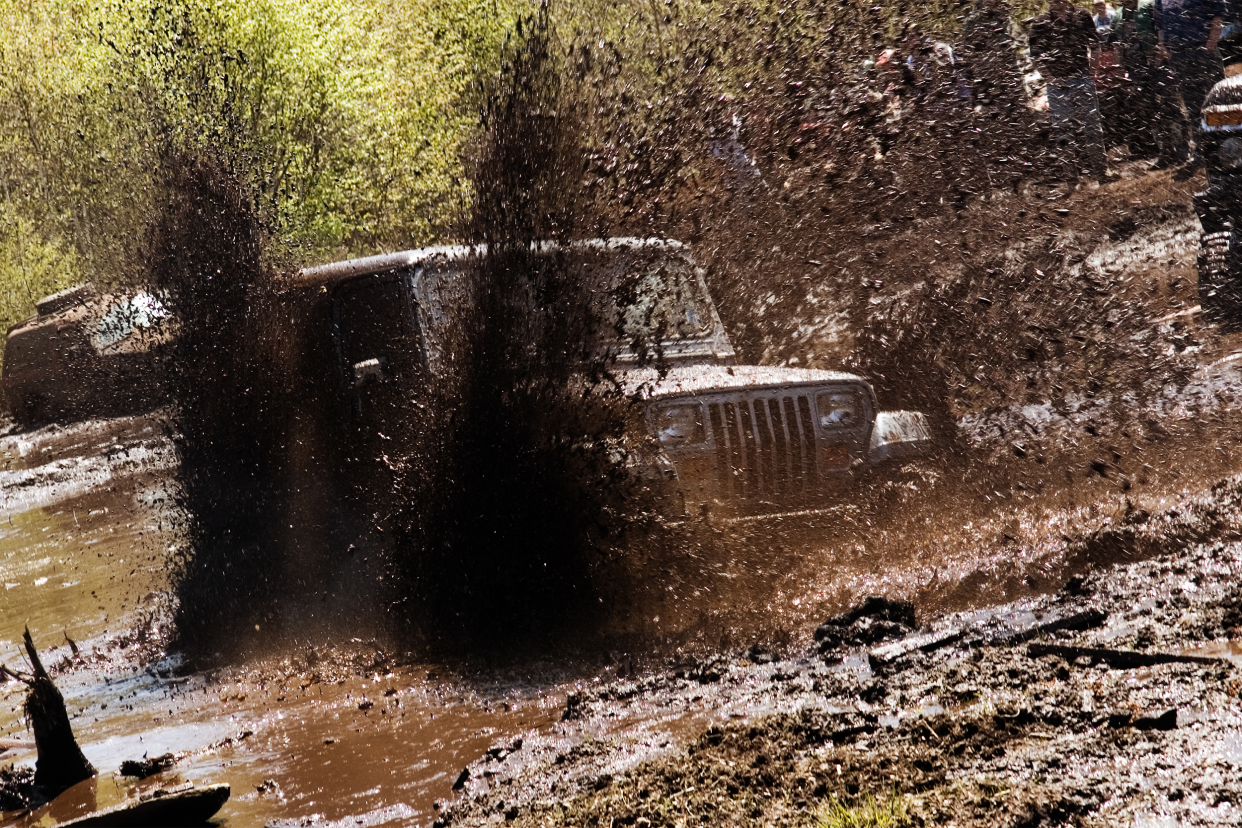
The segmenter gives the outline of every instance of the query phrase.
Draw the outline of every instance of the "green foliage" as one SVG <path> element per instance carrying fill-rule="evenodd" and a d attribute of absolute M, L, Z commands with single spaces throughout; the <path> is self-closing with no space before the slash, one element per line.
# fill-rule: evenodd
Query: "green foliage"
<path fill-rule="evenodd" d="M 0 207 L 15 250 L 58 250 L 86 277 L 105 283 L 143 277 L 147 224 L 160 198 L 161 167 L 170 149 L 219 155 L 251 182 L 280 260 L 312 261 L 458 238 L 473 196 L 463 154 L 476 138 L 489 78 L 495 78 L 519 14 L 534 6 L 517 0 L 0 0 Z M 787 3 L 620 0 L 610 3 L 557 3 L 551 8 L 562 70 L 576 76 L 581 138 L 590 152 L 619 159 L 618 192 L 655 180 L 696 174 L 681 158 L 661 155 L 679 136 L 662 130 L 688 105 L 719 121 L 713 101 L 758 102 L 763 90 L 783 88 L 788 78 L 818 76 L 890 45 L 906 18 L 950 40 L 972 0 L 929 0 L 925 3 L 797 0 Z M 0 285 L 7 297 L 48 291 L 60 283 L 27 267 L 20 283 Z M 1034 13 L 1042 3 L 1022 0 L 1015 15 Z M 626 141 L 633 156 L 614 149 Z M 5 312 L 20 317 L 28 304 Z"/>
<path fill-rule="evenodd" d="M 906 799 L 895 790 L 886 797 L 876 798 L 869 794 L 859 803 L 851 807 L 844 804 L 834 796 L 829 798 L 828 802 L 818 810 L 816 822 L 817 828 L 901 828 L 912 825 Z"/>
<path fill-rule="evenodd" d="M 0 0 L 0 198 L 36 246 L 58 238 L 77 251 L 84 272 L 104 282 L 132 278 L 142 267 L 147 222 L 159 197 L 160 170 L 169 151 L 214 153 L 248 178 L 277 245 L 276 253 L 304 260 L 414 246 L 451 235 L 460 224 L 471 192 L 460 165 L 461 147 L 476 125 L 482 78 L 494 72 L 520 0 L 305 0 L 30 0 Z"/>
<path fill-rule="evenodd" d="M 0 205 L 0 331 L 4 331 L 33 312 L 35 302 L 44 296 L 80 282 L 76 252 L 54 242 L 41 241 L 30 222 L 14 214 L 11 209 Z"/>
<path fill-rule="evenodd" d="M 110 68 L 115 84 L 128 94 L 126 110 L 141 113 L 136 129 L 149 128 L 157 146 L 204 147 L 220 153 L 248 175 L 279 237 L 319 254 L 384 246 L 411 246 L 445 233 L 459 220 L 466 197 L 457 152 L 473 121 L 478 75 L 492 71 L 512 17 L 506 4 L 472 1 L 356 4 L 339 0 L 182 0 L 141 6 L 122 1 L 102 12 L 107 21 L 127 20 L 116 37 L 100 36 L 115 56 Z"/>

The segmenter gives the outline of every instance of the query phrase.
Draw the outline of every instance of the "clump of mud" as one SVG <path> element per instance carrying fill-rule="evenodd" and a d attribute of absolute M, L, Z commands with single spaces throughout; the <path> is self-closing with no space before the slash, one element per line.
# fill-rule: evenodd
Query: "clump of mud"
<path fill-rule="evenodd" d="M 34 769 L 29 767 L 17 767 L 11 764 L 0 769 L 0 812 L 7 811 L 21 811 L 27 809 L 38 799 L 34 783 Z"/>
<path fill-rule="evenodd" d="M 753 665 L 721 658 L 711 674 L 657 674 L 570 694 L 559 730 L 525 738 L 520 762 L 490 752 L 467 768 L 464 796 L 442 807 L 438 825 L 475 825 L 503 819 L 514 824 L 657 824 L 673 813 L 688 822 L 830 824 L 938 824 L 995 825 L 1193 823 L 1234 824 L 1235 775 L 1221 772 L 1236 754 L 1239 679 L 1228 635 L 1238 616 L 1238 591 L 1232 574 L 1241 554 L 1236 539 L 1167 550 L 1152 560 L 1100 569 L 1067 585 L 1063 592 L 988 610 L 932 619 L 899 643 L 848 649 L 853 663 L 804 651 L 782 661 Z M 643 730 L 633 722 L 666 718 L 669 709 L 701 713 L 693 725 Z M 1236 516 L 1236 479 L 1229 479 L 1204 496 L 1222 498 L 1217 509 Z M 877 803 L 901 819 L 875 820 Z M 616 727 L 610 739 L 600 739 L 600 727 Z M 1167 756 L 1182 757 L 1171 771 Z"/>

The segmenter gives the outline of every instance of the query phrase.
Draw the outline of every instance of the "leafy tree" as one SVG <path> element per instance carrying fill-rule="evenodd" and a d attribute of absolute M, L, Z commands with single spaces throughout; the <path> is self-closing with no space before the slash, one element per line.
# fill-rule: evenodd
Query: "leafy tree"
<path fill-rule="evenodd" d="M 160 171 L 169 152 L 205 151 L 222 156 L 251 182 L 279 259 L 322 260 L 348 254 L 415 246 L 451 235 L 462 220 L 471 190 L 460 166 L 461 148 L 477 124 L 482 78 L 494 72 L 520 3 L 515 0 L 306 0 L 142 0 L 0 0 L 0 237 L 16 249 L 54 249 L 63 252 L 55 280 L 17 256 L 3 273 L 5 296 L 41 295 L 63 282 L 87 278 L 113 283 L 141 271 L 147 223 L 160 196 Z M 16 299 L 4 312 L 9 321 L 31 310 L 30 300 Z"/>

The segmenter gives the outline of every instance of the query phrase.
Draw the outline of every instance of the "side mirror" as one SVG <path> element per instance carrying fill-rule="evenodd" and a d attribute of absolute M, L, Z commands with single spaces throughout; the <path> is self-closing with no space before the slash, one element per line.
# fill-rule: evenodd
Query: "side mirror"
<path fill-rule="evenodd" d="M 360 387 L 372 382 L 383 382 L 386 378 L 382 358 L 371 358 L 353 364 L 353 383 L 355 387 Z"/>

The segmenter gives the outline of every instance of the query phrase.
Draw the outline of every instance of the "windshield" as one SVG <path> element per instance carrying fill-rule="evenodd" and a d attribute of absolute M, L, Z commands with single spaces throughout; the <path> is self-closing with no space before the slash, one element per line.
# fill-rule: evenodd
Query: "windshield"
<path fill-rule="evenodd" d="M 130 297 L 127 297 L 110 306 L 99 320 L 91 342 L 95 348 L 102 350 L 114 345 L 137 331 L 148 331 L 160 325 L 170 314 L 157 297 L 145 292 L 140 292 Z"/>
<path fill-rule="evenodd" d="M 664 250 L 608 251 L 581 252 L 577 266 L 582 268 L 585 283 L 599 285 L 595 297 L 603 336 L 610 340 L 661 342 L 703 338 L 712 332 L 712 308 L 700 283 L 701 276 L 688 260 Z"/>

